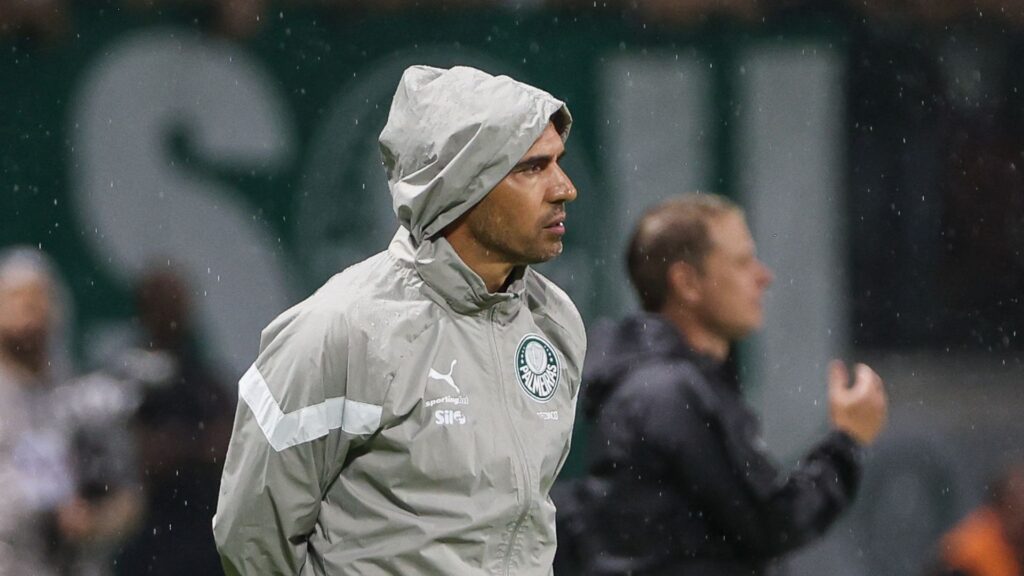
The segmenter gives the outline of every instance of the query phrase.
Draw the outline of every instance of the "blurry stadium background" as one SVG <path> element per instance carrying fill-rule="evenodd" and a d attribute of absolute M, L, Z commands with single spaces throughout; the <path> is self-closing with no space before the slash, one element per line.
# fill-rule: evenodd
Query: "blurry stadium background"
<path fill-rule="evenodd" d="M 696 189 L 728 194 L 745 205 L 763 259 L 776 273 L 765 330 L 742 349 L 747 387 L 764 416 L 768 444 L 782 462 L 792 461 L 826 425 L 824 365 L 831 356 L 870 361 L 887 381 L 892 400 L 891 427 L 871 454 L 864 489 L 855 507 L 825 540 L 791 559 L 793 575 L 916 575 L 940 533 L 983 497 L 989 476 L 1004 462 L 1024 458 L 1024 302 L 1024 3 L 993 0 L 490 0 L 309 0 L 289 2 L 262 0 L 0 0 L 0 245 L 35 245 L 55 258 L 73 296 L 73 350 L 80 369 L 97 365 L 124 343 L 133 313 L 131 285 L 144 268 L 165 263 L 186 273 L 205 351 L 232 383 L 255 357 L 261 327 L 340 269 L 384 248 L 396 227 L 376 144 L 399 75 L 408 64 L 471 65 L 536 84 L 568 102 L 576 120 L 564 164 L 582 194 L 569 211 L 566 251 L 542 269 L 568 290 L 589 323 L 635 309 L 621 258 L 626 236 L 641 211 L 666 195 Z M 583 455 L 575 450 L 565 475 L 579 474 Z"/>

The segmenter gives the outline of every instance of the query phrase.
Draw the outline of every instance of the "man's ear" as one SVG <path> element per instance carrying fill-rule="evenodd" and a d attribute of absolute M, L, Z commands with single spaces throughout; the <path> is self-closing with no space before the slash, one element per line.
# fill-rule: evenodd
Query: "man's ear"
<path fill-rule="evenodd" d="M 700 274 L 696 267 L 683 261 L 677 261 L 670 265 L 666 271 L 669 295 L 669 299 L 674 299 L 681 304 L 690 305 L 700 301 L 704 295 L 699 281 Z"/>

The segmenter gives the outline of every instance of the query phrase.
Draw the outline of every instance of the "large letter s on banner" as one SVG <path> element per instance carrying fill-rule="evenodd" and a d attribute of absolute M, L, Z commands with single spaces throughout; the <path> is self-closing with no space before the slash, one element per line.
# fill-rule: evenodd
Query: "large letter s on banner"
<path fill-rule="evenodd" d="M 185 31 L 162 29 L 136 34 L 116 43 L 84 78 L 73 109 L 72 168 L 73 196 L 82 225 L 100 261 L 108 262 L 110 272 L 128 283 L 147 264 L 171 260 L 184 269 L 196 293 L 197 319 L 216 356 L 240 375 L 256 354 L 260 329 L 291 302 L 284 250 L 241 194 L 190 166 L 177 162 L 170 145 L 175 132 L 184 135 L 188 146 L 205 164 L 257 171 L 278 170 L 290 160 L 294 146 L 290 117 L 272 80 L 238 46 Z"/>

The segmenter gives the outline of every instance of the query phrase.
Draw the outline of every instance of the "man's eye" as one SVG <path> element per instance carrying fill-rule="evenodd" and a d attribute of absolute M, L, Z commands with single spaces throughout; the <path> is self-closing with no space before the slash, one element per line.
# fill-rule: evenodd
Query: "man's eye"
<path fill-rule="evenodd" d="M 544 171 L 548 163 L 546 162 L 533 162 L 531 163 L 522 165 L 515 168 L 515 172 L 519 173 L 530 174 L 536 174 L 540 173 Z"/>

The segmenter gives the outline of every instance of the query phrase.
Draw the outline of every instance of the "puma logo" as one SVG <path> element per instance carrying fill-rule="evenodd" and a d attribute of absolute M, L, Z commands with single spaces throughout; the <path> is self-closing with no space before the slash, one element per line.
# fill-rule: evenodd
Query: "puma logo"
<path fill-rule="evenodd" d="M 432 368 L 429 371 L 428 377 L 432 379 L 440 380 L 445 382 L 453 388 L 454 388 L 457 393 L 461 394 L 461 390 L 455 383 L 452 376 L 457 359 L 453 359 L 451 363 L 450 369 L 447 374 L 440 373 Z"/>

